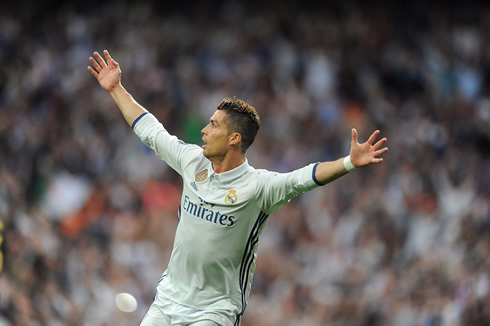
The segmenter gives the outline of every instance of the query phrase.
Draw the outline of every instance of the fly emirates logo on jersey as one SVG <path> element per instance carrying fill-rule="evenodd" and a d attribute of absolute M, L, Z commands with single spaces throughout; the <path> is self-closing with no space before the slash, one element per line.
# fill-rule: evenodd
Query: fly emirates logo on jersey
<path fill-rule="evenodd" d="M 186 194 L 184 200 L 183 209 L 190 214 L 207 221 L 213 223 L 229 227 L 235 224 L 235 216 L 229 216 L 225 214 L 220 214 L 220 212 L 216 211 L 206 208 L 199 204 L 192 202 Z"/>

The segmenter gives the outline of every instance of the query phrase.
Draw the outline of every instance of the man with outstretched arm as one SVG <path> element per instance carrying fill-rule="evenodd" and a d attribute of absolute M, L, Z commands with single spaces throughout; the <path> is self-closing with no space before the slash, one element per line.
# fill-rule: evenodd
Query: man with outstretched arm
<path fill-rule="evenodd" d="M 384 161 L 380 156 L 387 151 L 385 138 L 375 142 L 380 131 L 375 131 L 365 143 L 359 144 L 357 131 L 353 128 L 350 155 L 335 161 L 312 164 L 289 173 L 277 173 L 251 167 L 246 158 L 246 151 L 253 142 L 260 126 L 260 119 L 254 108 L 243 100 L 226 98 L 220 103 L 206 126 L 202 130 L 204 146 L 186 144 L 168 133 L 156 118 L 134 100 L 121 84 L 121 71 L 117 62 L 104 50 L 104 58 L 96 52 L 89 59 L 93 67 L 87 67 L 103 89 L 112 96 L 127 122 L 142 141 L 183 177 L 183 191 L 178 214 L 179 223 L 176 232 L 173 251 L 168 266 L 157 285 L 155 298 L 140 325 L 204 326 L 225 325 L 239 325 L 249 297 L 255 265 L 259 237 L 271 213 L 278 209 L 300 194 L 331 182 L 357 168 Z"/>

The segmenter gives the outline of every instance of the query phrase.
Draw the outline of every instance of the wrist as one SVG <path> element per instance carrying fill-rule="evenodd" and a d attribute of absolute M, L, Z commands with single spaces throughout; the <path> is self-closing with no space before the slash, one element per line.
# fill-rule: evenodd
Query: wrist
<path fill-rule="evenodd" d="M 115 85 L 108 91 L 111 94 L 115 94 L 119 92 L 124 90 L 124 89 L 121 83 L 119 83 Z"/>
<path fill-rule="evenodd" d="M 349 155 L 345 157 L 343 161 L 344 166 L 347 171 L 350 172 L 356 169 L 356 168 L 353 164 L 351 160 L 351 159 L 350 155 Z"/>

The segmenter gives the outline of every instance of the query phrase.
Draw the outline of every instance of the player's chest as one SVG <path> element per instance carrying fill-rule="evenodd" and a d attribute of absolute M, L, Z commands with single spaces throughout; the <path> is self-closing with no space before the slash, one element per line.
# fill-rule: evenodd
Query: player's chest
<path fill-rule="evenodd" d="M 186 186 L 186 194 L 201 205 L 209 205 L 212 207 L 221 207 L 227 210 L 231 210 L 240 208 L 250 204 L 255 200 L 255 191 L 249 179 L 245 177 L 241 178 L 237 178 L 231 181 L 220 178 L 220 174 L 210 173 L 207 169 L 203 169 L 196 172 L 185 180 Z"/>

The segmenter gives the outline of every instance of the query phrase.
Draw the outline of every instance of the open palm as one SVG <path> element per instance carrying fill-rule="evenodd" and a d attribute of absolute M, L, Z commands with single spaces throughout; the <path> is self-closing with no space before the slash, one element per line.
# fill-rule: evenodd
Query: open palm
<path fill-rule="evenodd" d="M 383 138 L 374 144 L 374 142 L 381 131 L 376 130 L 369 138 L 365 143 L 359 144 L 358 141 L 358 134 L 356 129 L 352 129 L 352 137 L 350 155 L 352 164 L 357 168 L 368 165 L 372 163 L 380 163 L 384 159 L 379 156 L 388 151 L 388 147 L 380 148 L 387 142 L 387 138 Z"/>
<path fill-rule="evenodd" d="M 108 92 L 110 92 L 116 85 L 120 84 L 121 80 L 121 75 L 122 73 L 117 62 L 113 60 L 108 51 L 104 50 L 103 52 L 106 60 L 97 52 L 94 52 L 94 55 L 97 61 L 92 57 L 88 58 L 94 68 L 90 67 L 91 66 L 87 67 L 88 71 L 96 78 L 102 88 Z"/>

